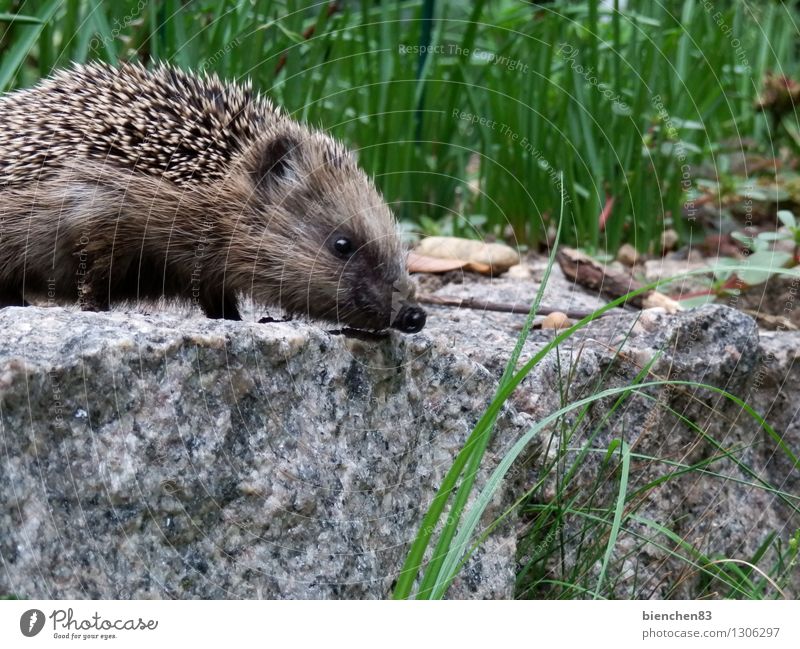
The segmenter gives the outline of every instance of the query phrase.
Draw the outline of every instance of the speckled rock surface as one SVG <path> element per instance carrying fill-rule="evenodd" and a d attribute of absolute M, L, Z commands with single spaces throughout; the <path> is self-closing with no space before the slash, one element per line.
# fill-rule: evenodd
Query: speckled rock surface
<path fill-rule="evenodd" d="M 0 593 L 36 598 L 386 598 L 425 509 L 466 436 L 485 407 L 496 382 L 484 368 L 426 336 L 395 336 L 375 343 L 345 338 L 304 323 L 230 323 L 176 315 L 98 314 L 34 307 L 0 310 Z M 451 590 L 450 597 L 503 598 L 513 594 L 515 540 L 513 526 L 508 524 L 481 550 Z M 524 417 L 508 413 L 499 422 L 493 450 L 500 452 L 524 425 Z M 504 497 L 486 515 L 497 516 Z"/>
<path fill-rule="evenodd" d="M 296 322 L 265 325 L 209 321 L 190 314 L 84 314 L 62 309 L 7 309 L 0 312 L 0 592 L 29 597 L 381 598 L 387 595 L 423 513 L 465 437 L 487 405 L 522 324 L 523 316 L 431 306 L 423 334 L 368 342 L 332 335 L 317 326 Z M 571 481 L 572 506 L 611 510 L 618 494 L 619 474 L 603 461 L 614 439 L 625 439 L 633 450 L 629 492 L 687 466 L 708 461 L 707 469 L 664 480 L 628 509 L 606 574 L 614 597 L 663 597 L 724 596 L 728 592 L 680 559 L 674 539 L 685 539 L 706 556 L 750 561 L 763 542 L 774 539 L 757 566 L 768 573 L 776 562 L 774 538 L 785 546 L 800 523 L 797 513 L 800 474 L 787 455 L 740 407 L 712 391 L 679 386 L 644 390 L 651 397 L 633 396 L 607 418 L 613 399 L 595 403 L 567 443 L 560 436 L 564 426 L 549 427 L 510 472 L 504 488 L 485 515 L 488 523 L 511 501 L 536 484 L 534 503 L 553 502 L 560 473 L 543 468 L 560 456 L 562 470 L 583 450 L 589 451 Z M 703 382 L 737 394 L 767 418 L 795 455 L 800 447 L 800 429 L 796 412 L 800 335 L 759 332 L 751 318 L 725 306 L 709 306 L 672 317 L 655 311 L 623 313 L 594 322 L 549 354 L 520 385 L 500 423 L 479 484 L 523 431 L 568 402 L 632 381 L 652 360 L 650 377 Z M 449 597 L 549 596 L 515 581 L 515 571 L 529 560 L 531 519 L 524 516 L 497 528 L 448 593 Z M 476 279 L 425 288 L 442 295 L 527 304 L 536 295 L 541 266 L 514 278 Z M 582 518 L 565 515 L 559 525 L 542 528 L 538 549 L 560 539 L 564 549 L 537 570 L 546 578 L 569 579 L 581 564 L 595 580 L 601 565 L 579 554 Z M 556 271 L 544 302 L 568 309 L 596 309 L 604 300 L 577 290 Z M 522 355 L 526 361 L 554 337 L 554 331 L 533 331 Z M 781 582 L 785 595 L 800 596 L 800 577 Z M 649 520 L 671 531 L 672 540 L 645 523 Z"/>

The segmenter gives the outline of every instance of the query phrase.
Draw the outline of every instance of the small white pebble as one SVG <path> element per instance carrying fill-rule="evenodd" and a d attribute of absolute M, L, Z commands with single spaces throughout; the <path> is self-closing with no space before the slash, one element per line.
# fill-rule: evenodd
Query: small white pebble
<path fill-rule="evenodd" d="M 506 276 L 513 279 L 530 279 L 532 275 L 531 267 L 526 264 L 517 264 L 510 267 L 507 272 Z"/>
<path fill-rule="evenodd" d="M 541 325 L 542 329 L 563 329 L 572 325 L 572 323 L 568 317 L 562 312 L 554 312 L 547 315 L 543 320 Z"/>

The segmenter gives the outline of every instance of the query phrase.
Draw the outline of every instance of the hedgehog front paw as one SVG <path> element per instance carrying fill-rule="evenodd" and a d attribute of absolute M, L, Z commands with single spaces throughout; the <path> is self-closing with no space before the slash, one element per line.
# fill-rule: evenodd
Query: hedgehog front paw
<path fill-rule="evenodd" d="M 84 284 L 79 288 L 79 294 L 78 303 L 81 311 L 87 311 L 96 312 L 109 310 L 109 305 L 97 299 L 97 295 L 90 285 Z"/>

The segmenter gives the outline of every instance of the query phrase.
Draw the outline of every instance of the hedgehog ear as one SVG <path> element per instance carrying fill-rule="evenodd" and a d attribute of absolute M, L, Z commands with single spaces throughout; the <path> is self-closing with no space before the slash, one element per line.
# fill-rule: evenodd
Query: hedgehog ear
<path fill-rule="evenodd" d="M 257 184 L 267 183 L 276 178 L 285 178 L 291 167 L 291 160 L 298 145 L 297 140 L 290 136 L 284 135 L 278 135 L 263 144 L 258 156 L 253 176 Z"/>

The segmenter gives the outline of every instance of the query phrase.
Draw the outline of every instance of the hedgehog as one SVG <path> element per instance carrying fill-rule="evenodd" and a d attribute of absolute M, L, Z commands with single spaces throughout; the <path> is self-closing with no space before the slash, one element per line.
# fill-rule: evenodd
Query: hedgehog
<path fill-rule="evenodd" d="M 423 328 L 427 316 L 416 301 L 395 219 L 376 187 L 343 144 L 319 130 L 297 122 L 248 83 L 228 83 L 211 74 L 193 75 L 163 63 L 150 70 L 139 64 L 92 63 L 64 69 L 33 87 L 0 96 L 0 307 L 27 305 L 29 300 L 79 304 L 82 310 L 105 311 L 116 303 L 165 299 L 193 302 L 210 318 L 240 320 L 240 299 L 250 297 L 256 304 L 283 309 L 289 318 L 300 315 L 361 330 L 378 331 L 390 328 L 413 334 Z"/>

